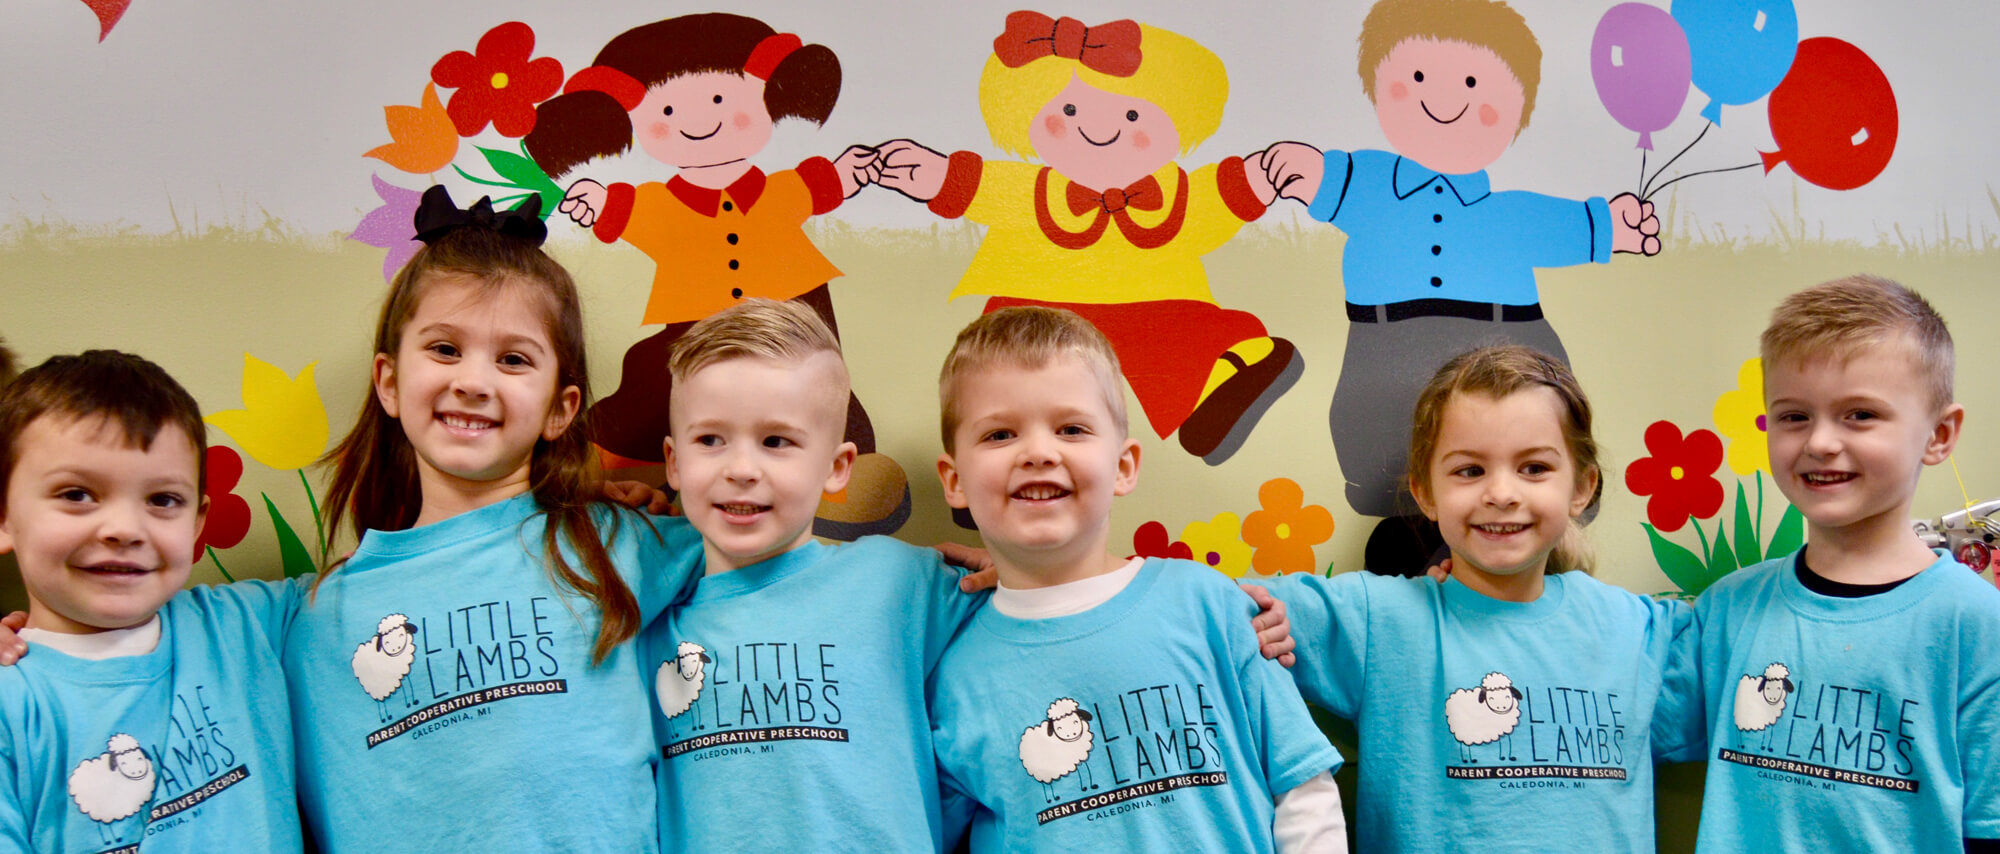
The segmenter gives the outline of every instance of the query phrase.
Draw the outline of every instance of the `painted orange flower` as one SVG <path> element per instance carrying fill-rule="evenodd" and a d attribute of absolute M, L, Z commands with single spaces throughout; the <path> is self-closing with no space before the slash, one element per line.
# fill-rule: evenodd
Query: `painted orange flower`
<path fill-rule="evenodd" d="M 1331 513 L 1323 506 L 1304 504 L 1302 487 L 1288 478 L 1278 478 L 1266 482 L 1259 490 L 1260 510 L 1251 513 L 1242 521 L 1241 538 L 1255 550 L 1251 563 L 1260 573 L 1271 574 L 1315 571 L 1316 565 L 1313 547 L 1330 539 L 1335 527 Z"/>
<path fill-rule="evenodd" d="M 426 174 L 440 170 L 454 159 L 458 150 L 459 138 L 433 84 L 427 84 L 419 107 L 395 105 L 384 107 L 386 125 L 393 141 L 366 152 L 364 156 L 379 159 L 400 170 L 415 174 Z"/>

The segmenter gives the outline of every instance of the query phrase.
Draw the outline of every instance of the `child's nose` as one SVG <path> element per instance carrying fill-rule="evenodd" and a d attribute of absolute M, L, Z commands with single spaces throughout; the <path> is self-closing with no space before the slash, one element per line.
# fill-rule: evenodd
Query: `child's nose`
<path fill-rule="evenodd" d="M 1515 506 L 1519 500 L 1518 484 L 1511 478 L 1504 476 L 1496 476 L 1488 479 L 1484 493 L 1485 503 L 1490 506 L 1505 508 Z"/>
<path fill-rule="evenodd" d="M 1028 437 L 1019 445 L 1020 463 L 1023 467 L 1030 468 L 1044 467 L 1053 464 L 1057 459 L 1052 440 L 1040 437 Z"/>
<path fill-rule="evenodd" d="M 99 514 L 98 539 L 110 545 L 128 547 L 140 544 L 144 541 L 143 527 L 141 517 L 144 511 L 132 502 L 112 500 L 105 503 Z"/>

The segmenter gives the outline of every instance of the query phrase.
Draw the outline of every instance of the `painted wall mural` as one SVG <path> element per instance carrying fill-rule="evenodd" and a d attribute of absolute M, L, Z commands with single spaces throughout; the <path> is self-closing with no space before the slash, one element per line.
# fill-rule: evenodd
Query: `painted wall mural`
<path fill-rule="evenodd" d="M 563 14 L 527 0 L 448 9 L 328 8 L 272 25 L 244 9 L 188 10 L 89 0 L 7 23 L 5 62 L 39 84 L 6 95 L 11 151 L 0 330 L 29 359 L 88 346 L 124 346 L 162 358 L 215 410 L 215 506 L 201 549 L 218 576 L 295 574 L 318 562 L 314 457 L 354 399 L 319 400 L 316 388 L 359 388 L 363 318 L 412 250 L 417 199 L 433 183 L 502 209 L 533 204 L 555 233 L 552 250 L 584 280 L 598 360 L 594 439 L 614 477 L 659 481 L 668 347 L 693 322 L 747 295 L 801 300 L 839 328 L 856 376 L 848 430 L 863 452 L 853 485 L 823 503 L 815 531 L 842 540 L 872 533 L 971 540 L 936 498 L 933 367 L 953 331 L 977 313 L 1019 303 L 1064 305 L 1094 320 L 1118 348 L 1148 452 L 1144 487 L 1118 507 L 1116 539 L 1138 554 L 1188 555 L 1233 575 L 1419 566 L 1437 546 L 1404 488 L 1408 412 L 1417 384 L 1454 352 L 1493 340 L 1523 341 L 1569 358 L 1599 402 L 1613 474 L 1594 532 L 1611 578 L 1639 590 L 1692 595 L 1729 570 L 1797 544 L 1798 518 L 1765 483 L 1757 367 L 1740 359 L 1778 293 L 1860 268 L 1897 274 L 1935 297 L 1958 326 L 1963 365 L 1980 363 L 1980 291 L 2000 242 L 2000 208 L 1975 141 L 2000 130 L 1994 94 L 1954 83 L 1982 64 L 1902 33 L 1896 15 L 1846 0 L 1464 4 L 1449 0 L 1388 0 L 1339 9 L 1279 0 L 1263 21 L 1238 20 L 1192 2 L 1133 12 L 1096 2 L 1026 9 L 1002 2 L 899 12 L 891 28 L 780 4 L 660 9 L 630 2 Z M 1975 419 L 1956 479 L 1927 478 L 1923 515 L 1966 510 L 2000 475 L 2000 459 L 1976 440 L 1981 386 L 1960 383 Z M 141 116 L 157 149 L 136 155 L 54 130 L 111 116 Z M 1933 27 L 1983 45 L 2000 27 L 1971 13 Z M 216 82 L 207 94 L 164 89 L 172 75 Z M 203 334 L 168 336 L 153 325 L 163 315 Z M 190 27 L 218 35 L 177 51 Z M 325 91 L 317 106 L 277 92 Z M 237 151 L 214 139 L 263 139 Z"/>

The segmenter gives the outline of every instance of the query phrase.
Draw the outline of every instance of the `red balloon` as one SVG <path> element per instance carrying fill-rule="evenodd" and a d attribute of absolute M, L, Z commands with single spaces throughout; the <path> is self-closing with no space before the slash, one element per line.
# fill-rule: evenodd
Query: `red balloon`
<path fill-rule="evenodd" d="M 1850 190 L 1868 183 L 1885 169 L 1893 154 L 1898 131 L 1898 111 L 1891 85 L 1879 67 L 1860 49 L 1837 38 L 1821 37 L 1800 41 L 1792 68 L 1768 99 L 1770 127 L 1779 151 L 1761 153 L 1767 174 L 1780 162 L 1788 162 L 1795 173 L 1808 182 L 1833 190 Z"/>

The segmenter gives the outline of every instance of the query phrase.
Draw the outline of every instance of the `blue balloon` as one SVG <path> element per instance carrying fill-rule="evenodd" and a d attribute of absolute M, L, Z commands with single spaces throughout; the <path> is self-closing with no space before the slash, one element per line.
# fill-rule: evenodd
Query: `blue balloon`
<path fill-rule="evenodd" d="M 1693 84 L 1712 99 L 1699 114 L 1720 126 L 1722 105 L 1744 105 L 1762 99 L 1782 81 L 1792 64 L 1798 45 L 1798 23 L 1792 0 L 1677 0 L 1671 4 L 1671 15 L 1681 24 L 1690 45 Z"/>

